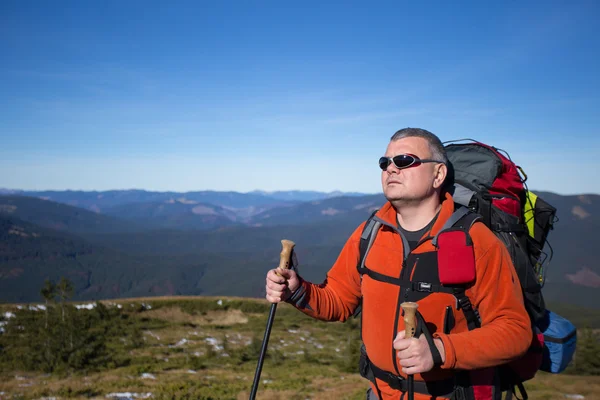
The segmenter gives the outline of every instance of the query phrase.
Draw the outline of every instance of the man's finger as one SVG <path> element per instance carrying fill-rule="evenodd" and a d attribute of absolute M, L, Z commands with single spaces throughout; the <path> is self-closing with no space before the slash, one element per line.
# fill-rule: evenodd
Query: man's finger
<path fill-rule="evenodd" d="M 397 342 L 397 347 L 393 346 L 397 349 L 397 355 L 399 359 L 407 359 L 413 357 L 419 357 L 419 339 L 413 338 L 409 338 L 407 339 L 402 339 Z"/>
<path fill-rule="evenodd" d="M 275 271 L 279 276 L 284 278 L 287 279 L 291 278 L 292 274 L 294 273 L 292 270 L 288 269 L 280 268 L 278 267 Z"/>
<path fill-rule="evenodd" d="M 267 275 L 267 280 L 270 281 L 278 283 L 282 283 L 286 281 L 286 278 L 283 276 L 277 274 L 277 270 L 275 268 L 274 270 L 270 270 L 268 274 Z"/>
<path fill-rule="evenodd" d="M 276 283 L 272 281 L 268 281 L 266 286 L 267 286 L 268 289 L 279 292 L 284 292 L 288 285 L 280 283 Z"/>
<path fill-rule="evenodd" d="M 418 359 L 414 357 L 408 357 L 410 358 L 399 359 L 399 361 L 400 365 L 404 368 L 414 367 L 414 366 L 418 365 Z"/>
<path fill-rule="evenodd" d="M 411 342 L 411 340 L 409 339 L 396 339 L 393 344 L 393 348 L 399 351 L 401 351 L 405 350 L 410 346 Z"/>
<path fill-rule="evenodd" d="M 281 302 L 281 298 L 279 297 L 271 296 L 267 294 L 266 297 L 267 300 L 272 303 L 277 303 Z"/>
<path fill-rule="evenodd" d="M 405 339 L 405 330 L 403 330 L 398 332 L 395 339 L 394 338 L 394 342 L 396 340 Z"/>
<path fill-rule="evenodd" d="M 403 349 L 405 350 L 397 351 L 396 355 L 399 360 L 403 360 L 410 359 L 412 356 L 413 358 L 413 353 L 408 349 Z"/>
<path fill-rule="evenodd" d="M 408 375 L 413 375 L 425 372 L 421 366 L 413 366 L 406 368 L 402 368 L 402 372 L 403 372 Z"/>

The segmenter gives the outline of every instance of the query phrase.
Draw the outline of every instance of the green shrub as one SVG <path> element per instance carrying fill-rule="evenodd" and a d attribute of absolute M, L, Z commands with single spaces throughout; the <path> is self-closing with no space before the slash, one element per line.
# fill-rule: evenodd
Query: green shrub
<path fill-rule="evenodd" d="M 113 368 L 129 364 L 128 350 L 139 348 L 144 344 L 139 320 L 130 318 L 121 310 L 115 307 L 109 308 L 98 302 L 93 310 L 78 310 L 73 306 L 65 303 L 60 305 L 48 304 L 46 312 L 33 311 L 25 308 L 15 311 L 15 317 L 7 321 L 4 334 L 0 335 L 0 369 L 6 371 L 15 370 L 47 372 L 61 374 Z"/>

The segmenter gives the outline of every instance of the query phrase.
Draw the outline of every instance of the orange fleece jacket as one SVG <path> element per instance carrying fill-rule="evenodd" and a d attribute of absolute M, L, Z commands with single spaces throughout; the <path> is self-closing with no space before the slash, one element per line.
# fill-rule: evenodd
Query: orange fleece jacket
<path fill-rule="evenodd" d="M 418 302 L 420 311 L 426 322 L 434 328 L 432 334 L 443 341 L 445 352 L 445 363 L 424 374 L 415 375 L 415 380 L 434 381 L 450 377 L 455 369 L 476 369 L 500 365 L 518 358 L 526 352 L 532 340 L 531 323 L 523 304 L 522 294 L 518 278 L 507 250 L 500 240 L 483 223 L 475 223 L 470 231 L 473 242 L 476 265 L 476 281 L 465 291 L 473 306 L 481 314 L 481 328 L 469 331 L 462 310 L 456 308 L 456 299 L 452 295 L 439 293 L 429 296 Z M 365 275 L 361 278 L 357 270 L 359 258 L 359 243 L 364 223 L 354 231 L 346 243 L 323 283 L 317 284 L 303 281 L 308 306 L 299 309 L 306 314 L 319 319 L 331 321 L 344 321 L 351 316 L 362 298 L 362 337 L 370 359 L 377 367 L 405 377 L 402 371 L 395 368 L 393 359 L 396 355 L 392 345 L 395 333 L 404 329 L 403 317 L 397 318 L 398 325 L 394 326 L 401 292 L 398 286 L 376 281 Z M 381 228 L 366 258 L 366 266 L 370 269 L 389 276 L 400 276 L 404 261 L 403 242 L 397 230 L 397 212 L 388 201 L 375 215 L 390 225 Z M 448 193 L 443 202 L 439 215 L 430 232 L 425 233 L 424 238 L 435 236 L 454 211 L 454 202 Z M 455 328 L 448 334 L 441 333 L 446 306 L 454 309 Z M 401 392 L 391 389 L 385 382 L 377 381 L 384 399 L 400 399 Z M 416 254 L 435 250 L 431 238 L 421 242 L 412 253 Z M 415 393 L 415 399 L 428 399 L 429 397 Z"/>

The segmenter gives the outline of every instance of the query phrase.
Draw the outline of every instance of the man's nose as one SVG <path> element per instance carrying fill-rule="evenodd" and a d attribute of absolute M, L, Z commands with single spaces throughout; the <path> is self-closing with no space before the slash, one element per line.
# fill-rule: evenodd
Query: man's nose
<path fill-rule="evenodd" d="M 385 171 L 386 172 L 389 174 L 394 173 L 399 173 L 400 171 L 393 162 L 390 162 L 386 168 Z"/>

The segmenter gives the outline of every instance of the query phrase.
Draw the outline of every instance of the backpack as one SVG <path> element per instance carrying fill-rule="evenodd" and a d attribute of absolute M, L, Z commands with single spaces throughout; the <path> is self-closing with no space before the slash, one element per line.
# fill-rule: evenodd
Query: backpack
<path fill-rule="evenodd" d="M 454 250 L 444 263 L 438 254 L 440 281 L 445 286 L 451 286 L 457 282 L 444 283 L 461 275 L 461 271 L 450 270 L 445 265 L 456 265 L 456 255 L 461 253 L 460 244 L 470 240 L 468 231 L 474 222 L 480 221 L 493 231 L 506 247 L 511 257 L 522 288 L 525 308 L 530 316 L 534 333 L 529 351 L 520 359 L 499 368 L 502 389 L 514 393 L 515 385 L 526 396 L 522 383 L 534 377 L 539 369 L 556 374 L 564 370 L 573 357 L 576 344 L 576 330 L 572 323 L 546 309 L 542 293 L 545 276 L 544 268 L 550 259 L 544 251 L 548 235 L 555 221 L 556 209 L 526 187 L 527 177 L 523 170 L 512 161 L 507 153 L 494 147 L 472 140 L 448 143 L 445 147 L 449 161 L 449 175 L 445 189 L 452 194 L 457 210 L 433 241 L 436 247 L 442 243 L 450 244 Z M 358 270 L 362 273 L 367 252 L 379 226 L 372 223 L 373 213 L 365 225 L 360 239 Z M 470 329 L 479 328 L 479 314 L 473 309 L 463 289 L 455 292 L 458 303 L 463 310 Z M 461 264 L 474 262 L 472 252 L 466 251 L 466 259 L 461 259 Z"/>

